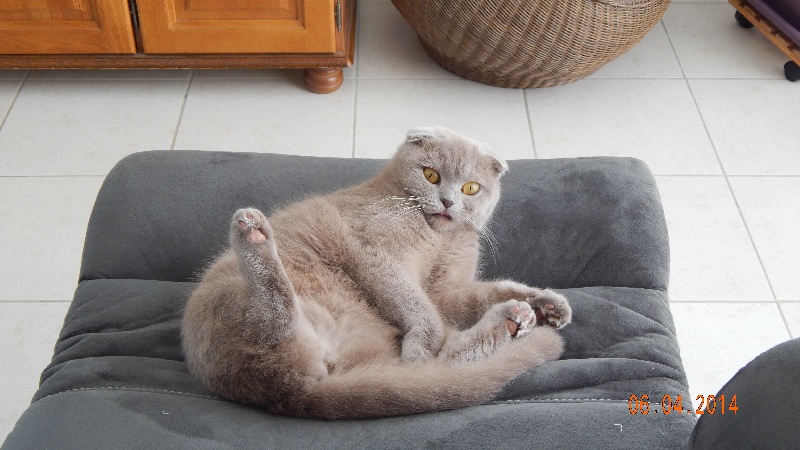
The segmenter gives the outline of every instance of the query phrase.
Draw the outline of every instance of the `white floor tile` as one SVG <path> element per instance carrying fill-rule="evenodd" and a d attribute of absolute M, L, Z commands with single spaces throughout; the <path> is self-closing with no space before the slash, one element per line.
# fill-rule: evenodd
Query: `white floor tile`
<path fill-rule="evenodd" d="M 723 301 L 727 300 L 752 301 L 774 301 L 769 286 L 726 181 L 721 177 L 658 177 L 657 181 L 662 198 L 670 237 L 671 266 L 669 291 L 672 301 Z"/>
<path fill-rule="evenodd" d="M 49 363 L 53 354 L 53 350 L 70 303 L 0 303 L 0 368 L 0 395 L 3 399 L 3 406 L 0 410 L 0 442 L 4 441 L 7 435 L 12 429 L 18 418 L 29 405 L 38 385 L 41 372 Z"/>
<path fill-rule="evenodd" d="M 523 91 L 493 87 L 461 79 L 447 80 L 359 80 L 358 89 L 356 131 L 356 157 L 385 158 L 391 156 L 405 137 L 408 129 L 418 126 L 444 126 L 489 144 L 500 156 L 507 159 L 530 158 L 534 156 L 526 115 Z"/>
<path fill-rule="evenodd" d="M 734 18 L 735 10 L 729 3 L 676 3 L 671 5 L 664 16 L 663 21 L 687 78 L 783 78 L 783 65 L 789 59 L 755 28 L 747 29 L 740 28 Z"/>
<path fill-rule="evenodd" d="M 796 84 L 783 79 L 780 80 L 691 80 L 690 85 L 709 132 L 726 172 L 735 175 L 800 175 L 800 128 L 797 121 L 800 116 L 800 90 Z"/>
<path fill-rule="evenodd" d="M 696 303 L 672 303 L 671 307 L 676 326 L 683 363 L 688 375 L 691 396 L 697 407 L 696 396 L 714 394 L 741 368 L 761 353 L 790 338 L 775 303 Z"/>
<path fill-rule="evenodd" d="M 4 212 L 0 217 L 0 233 L 5 242 L 0 248 L 0 301 L 40 300 L 66 301 L 71 299 L 77 284 L 84 238 L 91 209 L 103 179 L 102 177 L 0 177 L 0 210 Z"/>
<path fill-rule="evenodd" d="M 682 78 L 683 74 L 663 25 L 660 21 L 638 44 L 616 59 L 608 63 L 588 78 Z"/>
<path fill-rule="evenodd" d="M 741 178 L 735 177 L 730 180 L 736 197 L 778 300 L 800 300 L 800 199 L 800 178 Z"/>
<path fill-rule="evenodd" d="M 346 80 L 337 92 L 321 95 L 306 91 L 300 79 L 292 86 L 283 81 L 269 80 L 193 80 L 175 144 L 175 149 L 264 152 L 319 156 L 351 157 L 353 137 L 354 82 Z"/>
<path fill-rule="evenodd" d="M 440 67 L 425 51 L 416 33 L 392 4 L 380 2 L 359 4 L 360 20 L 359 24 L 358 73 L 359 78 L 456 78 L 456 76 Z"/>
<path fill-rule="evenodd" d="M 0 176 L 85 175 L 105 175 L 117 161 L 128 154 L 138 151 L 169 148 L 178 119 L 186 88 L 187 81 L 120 81 L 64 82 L 26 82 L 19 95 L 0 133 Z"/>
<path fill-rule="evenodd" d="M 7 81 L 0 81 L 0 124 L 2 124 L 4 119 L 9 111 L 13 100 L 20 88 L 21 82 Z"/>
<path fill-rule="evenodd" d="M 779 304 L 789 328 L 792 338 L 800 338 L 800 302 L 783 302 Z"/>
<path fill-rule="evenodd" d="M 549 88 L 527 90 L 527 97 L 537 155 L 542 158 L 592 156 L 631 156 L 645 160 L 656 174 L 720 174 L 721 170 L 685 80 L 614 80 L 586 79 L 570 84 Z"/>

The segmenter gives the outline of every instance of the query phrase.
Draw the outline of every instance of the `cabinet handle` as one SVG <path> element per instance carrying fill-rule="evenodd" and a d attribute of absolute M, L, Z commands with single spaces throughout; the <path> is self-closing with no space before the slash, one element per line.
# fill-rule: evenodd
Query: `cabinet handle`
<path fill-rule="evenodd" d="M 342 9 L 341 2 L 340 0 L 336 0 L 335 7 L 335 19 L 337 31 L 340 32 L 342 31 Z"/>
<path fill-rule="evenodd" d="M 139 29 L 139 21 L 137 5 L 135 0 L 129 0 L 128 3 L 129 3 L 129 7 L 132 23 L 134 29 Z"/>

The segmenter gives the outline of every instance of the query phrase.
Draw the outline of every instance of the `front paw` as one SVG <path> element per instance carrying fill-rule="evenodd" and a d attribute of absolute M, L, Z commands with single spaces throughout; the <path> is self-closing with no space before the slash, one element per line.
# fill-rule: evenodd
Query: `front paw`
<path fill-rule="evenodd" d="M 562 295 L 548 289 L 538 290 L 536 294 L 527 298 L 528 303 L 531 305 L 536 315 L 536 323 L 540 326 L 547 325 L 558 329 L 562 328 L 571 322 L 572 314 L 571 308 L 566 298 Z"/>
<path fill-rule="evenodd" d="M 527 334 L 531 330 L 527 327 L 532 323 L 535 316 L 533 311 L 529 304 L 525 302 L 514 300 L 508 300 L 506 302 L 494 305 L 490 311 L 495 314 L 498 319 L 503 319 L 510 336 L 513 338 L 518 338 Z"/>

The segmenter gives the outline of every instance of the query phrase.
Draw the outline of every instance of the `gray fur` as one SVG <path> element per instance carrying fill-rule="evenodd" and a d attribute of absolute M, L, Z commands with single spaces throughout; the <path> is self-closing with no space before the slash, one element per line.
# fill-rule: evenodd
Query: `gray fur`
<path fill-rule="evenodd" d="M 508 166 L 486 146 L 443 128 L 414 128 L 382 172 L 363 184 L 296 203 L 266 218 L 260 211 L 250 208 L 237 211 L 231 223 L 230 248 L 210 266 L 186 307 L 181 329 L 188 367 L 208 388 L 230 399 L 286 415 L 335 419 L 389 416 L 467 407 L 488 401 L 510 380 L 547 360 L 557 359 L 563 350 L 562 340 L 554 330 L 569 323 L 572 313 L 565 298 L 549 290 L 533 288 L 511 281 L 476 281 L 481 236 L 490 237 L 485 226 L 500 196 L 500 178 Z M 460 191 L 467 181 L 481 184 L 477 195 L 467 195 Z M 423 174 L 423 167 L 435 168 L 441 180 L 433 185 Z"/>

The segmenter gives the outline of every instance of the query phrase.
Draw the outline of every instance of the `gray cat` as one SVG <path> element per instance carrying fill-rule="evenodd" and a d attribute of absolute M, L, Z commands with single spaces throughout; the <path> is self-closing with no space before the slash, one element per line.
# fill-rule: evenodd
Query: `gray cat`
<path fill-rule="evenodd" d="M 533 288 L 513 281 L 476 281 L 481 234 L 487 234 L 486 224 L 500 196 L 500 178 L 508 166 L 485 145 L 443 128 L 412 129 L 394 156 L 377 176 L 359 185 L 291 205 L 267 219 L 258 209 L 241 209 L 232 216 L 229 249 L 211 265 L 188 302 L 182 324 L 183 345 L 189 369 L 211 390 L 232 400 L 293 416 L 335 419 L 377 417 L 454 409 L 488 402 L 507 382 L 545 361 L 559 358 L 564 342 L 554 330 L 571 322 L 571 310 L 566 298 L 549 290 Z"/>

